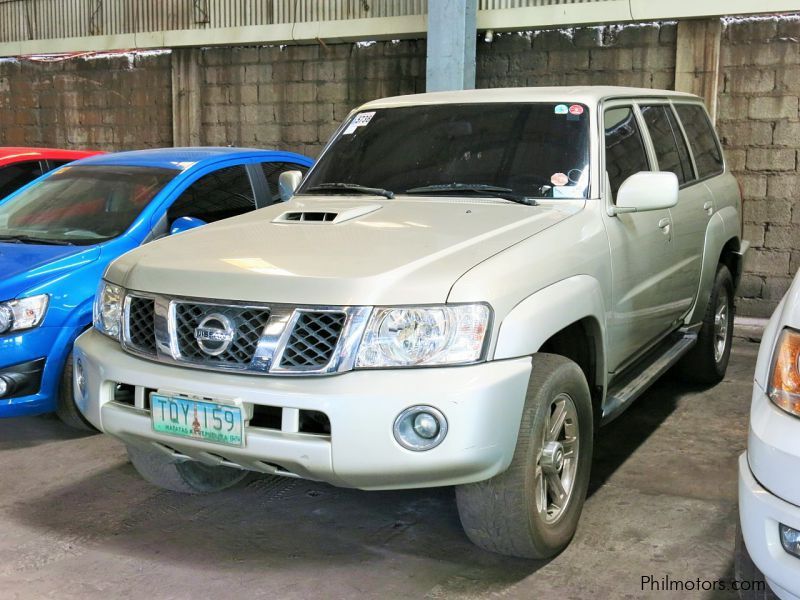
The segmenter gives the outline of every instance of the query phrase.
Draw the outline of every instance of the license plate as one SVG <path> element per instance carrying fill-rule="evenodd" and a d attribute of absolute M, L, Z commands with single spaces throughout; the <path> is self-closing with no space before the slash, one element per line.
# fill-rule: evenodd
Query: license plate
<path fill-rule="evenodd" d="M 244 446 L 242 407 L 233 403 L 227 404 L 215 401 L 153 392 L 151 396 L 151 407 L 152 427 L 155 432 L 220 444 L 239 447 Z"/>

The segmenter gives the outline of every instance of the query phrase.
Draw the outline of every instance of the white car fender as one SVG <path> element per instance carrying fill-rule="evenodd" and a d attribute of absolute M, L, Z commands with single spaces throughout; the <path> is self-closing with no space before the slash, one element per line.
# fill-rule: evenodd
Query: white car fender
<path fill-rule="evenodd" d="M 530 355 L 538 351 L 549 338 L 566 327 L 589 316 L 596 321 L 599 328 L 596 352 L 598 377 L 605 377 L 605 321 L 606 309 L 600 284 L 596 279 L 588 275 L 576 275 L 560 281 L 538 291 L 521 302 L 511 310 L 501 323 L 494 355 L 494 360 L 513 358 Z"/>
<path fill-rule="evenodd" d="M 697 323 L 703 320 L 714 282 L 717 268 L 723 249 L 728 241 L 739 236 L 739 215 L 735 208 L 729 206 L 723 208 L 714 214 L 709 221 L 706 231 L 703 253 L 703 263 L 695 303 L 685 321 L 688 325 Z"/>

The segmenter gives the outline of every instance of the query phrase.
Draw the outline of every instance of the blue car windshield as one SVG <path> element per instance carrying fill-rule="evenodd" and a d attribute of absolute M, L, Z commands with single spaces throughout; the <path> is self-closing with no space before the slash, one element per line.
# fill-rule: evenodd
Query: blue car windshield
<path fill-rule="evenodd" d="M 129 166 L 66 166 L 0 205 L 0 242 L 89 245 L 112 239 L 124 233 L 153 198 L 179 172 L 171 169 Z"/>

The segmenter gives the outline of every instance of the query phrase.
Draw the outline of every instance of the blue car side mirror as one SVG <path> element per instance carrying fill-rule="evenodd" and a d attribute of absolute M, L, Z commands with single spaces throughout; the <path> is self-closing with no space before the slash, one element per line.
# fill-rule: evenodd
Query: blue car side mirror
<path fill-rule="evenodd" d="M 207 223 L 201 219 L 193 217 L 184 216 L 176 219 L 172 224 L 170 230 L 170 235 L 180 233 L 199 227 L 206 225 Z"/>

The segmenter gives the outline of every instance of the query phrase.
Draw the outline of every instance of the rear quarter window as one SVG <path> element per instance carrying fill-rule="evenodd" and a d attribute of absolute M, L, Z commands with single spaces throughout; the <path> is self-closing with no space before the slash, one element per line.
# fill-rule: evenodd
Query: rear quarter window
<path fill-rule="evenodd" d="M 722 152 L 711 124 L 704 108 L 696 104 L 675 104 L 675 109 L 682 123 L 696 163 L 699 178 L 704 179 L 719 174 L 723 171 L 723 163 Z"/>

